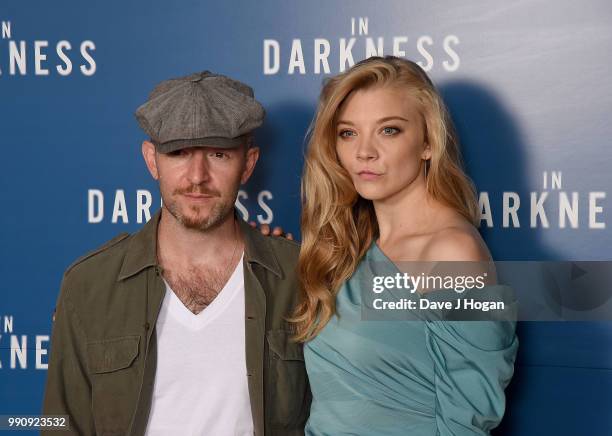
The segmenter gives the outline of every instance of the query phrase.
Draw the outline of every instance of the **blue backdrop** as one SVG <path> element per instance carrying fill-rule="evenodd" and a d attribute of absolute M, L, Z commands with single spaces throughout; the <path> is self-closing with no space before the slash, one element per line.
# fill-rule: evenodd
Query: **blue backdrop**
<path fill-rule="evenodd" d="M 439 86 L 457 125 L 469 174 L 478 186 L 483 211 L 482 232 L 496 260 L 611 260 L 610 201 L 607 188 L 611 185 L 612 85 L 607 75 L 612 57 L 612 5 L 608 0 L 569 1 L 413 1 L 388 0 L 177 2 L 131 0 L 98 2 L 4 0 L 0 6 L 0 134 L 2 149 L 0 236 L 0 414 L 39 414 L 46 371 L 52 315 L 62 273 L 75 258 L 123 231 L 135 231 L 159 207 L 160 197 L 139 153 L 142 134 L 132 114 L 155 84 L 164 79 L 207 69 L 228 75 L 250 84 L 267 111 L 266 123 L 257 136 L 263 153 L 254 177 L 240 194 L 238 207 L 248 218 L 299 233 L 299 191 L 304 136 L 311 119 L 323 79 L 372 54 L 396 54 L 419 62 Z M 612 435 L 612 323 L 606 322 L 523 322 L 519 327 L 521 345 L 515 377 L 509 389 L 507 414 L 497 435 Z"/>

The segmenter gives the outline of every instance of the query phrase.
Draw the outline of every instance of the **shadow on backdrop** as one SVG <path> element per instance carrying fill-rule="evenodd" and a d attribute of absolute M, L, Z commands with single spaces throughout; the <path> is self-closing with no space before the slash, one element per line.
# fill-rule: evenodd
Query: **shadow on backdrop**
<path fill-rule="evenodd" d="M 612 358 L 608 347 L 612 340 L 612 322 L 543 322 L 520 322 L 517 328 L 520 343 L 514 377 L 508 389 L 506 414 L 500 427 L 493 433 L 498 436 L 515 435 L 527 436 L 538 435 L 612 434 L 612 419 L 608 411 L 612 409 Z M 459 135 L 466 167 L 479 192 L 488 191 L 495 228 L 483 226 L 480 230 L 495 260 L 567 260 L 572 258 L 571 253 L 562 253 L 547 245 L 541 239 L 542 230 L 529 228 L 529 210 L 523 206 L 518 212 L 521 228 L 501 228 L 502 196 L 504 191 L 517 192 L 522 199 L 529 198 L 530 188 L 525 176 L 529 171 L 527 159 L 529 144 L 515 119 L 493 90 L 471 81 L 452 81 L 441 84 L 439 88 L 449 108 Z"/>
<path fill-rule="evenodd" d="M 259 191 L 273 187 L 274 195 L 291 206 L 281 209 L 275 209 L 273 225 L 282 226 L 285 231 L 292 232 L 296 239 L 300 241 L 299 220 L 301 206 L 300 199 L 300 185 L 303 163 L 303 152 L 306 132 L 313 116 L 315 108 L 305 103 L 297 101 L 286 101 L 266 107 L 266 119 L 263 126 L 257 132 L 256 139 L 261 149 L 261 156 L 252 178 L 249 182 L 249 189 Z"/>

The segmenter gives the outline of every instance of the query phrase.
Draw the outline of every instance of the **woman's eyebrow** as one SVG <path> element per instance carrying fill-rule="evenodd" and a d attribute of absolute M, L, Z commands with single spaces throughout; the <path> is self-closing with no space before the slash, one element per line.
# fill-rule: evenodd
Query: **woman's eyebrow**
<path fill-rule="evenodd" d="M 403 117 L 399 116 L 387 116 L 376 120 L 376 124 L 380 124 L 385 122 L 394 120 L 398 120 L 406 122 L 410 122 L 409 120 Z M 342 124 L 352 126 L 356 126 L 354 125 L 356 124 L 351 121 L 347 120 L 338 120 L 337 125 L 341 125 Z"/>
<path fill-rule="evenodd" d="M 387 116 L 389 117 L 384 117 L 378 120 L 377 121 L 378 124 L 385 122 L 393 120 L 400 120 L 405 122 L 409 122 L 409 120 L 400 116 Z"/>
<path fill-rule="evenodd" d="M 400 116 L 387 116 L 376 120 L 377 125 L 378 124 L 393 120 L 398 120 L 406 122 L 410 122 L 409 120 Z M 353 126 L 355 125 L 352 121 L 346 120 L 337 120 L 337 125 L 343 124 Z"/>

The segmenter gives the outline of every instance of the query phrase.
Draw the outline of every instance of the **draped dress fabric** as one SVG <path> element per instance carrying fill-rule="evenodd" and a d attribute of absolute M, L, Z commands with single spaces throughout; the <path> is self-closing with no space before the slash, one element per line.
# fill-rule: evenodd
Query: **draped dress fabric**
<path fill-rule="evenodd" d="M 454 321 L 432 320 L 402 321 L 362 321 L 362 287 L 382 264 L 387 273 L 395 267 L 374 242 L 351 278 L 343 284 L 337 296 L 337 313 L 314 339 L 306 343 L 304 352 L 313 398 L 306 434 L 311 436 L 370 435 L 376 436 L 395 435 L 485 435 L 500 422 L 505 410 L 504 389 L 512 377 L 518 344 L 514 321 Z"/>

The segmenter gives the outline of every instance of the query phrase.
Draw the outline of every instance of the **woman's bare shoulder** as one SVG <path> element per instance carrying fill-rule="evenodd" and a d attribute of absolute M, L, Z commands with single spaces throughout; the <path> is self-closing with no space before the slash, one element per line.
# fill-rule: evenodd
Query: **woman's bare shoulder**
<path fill-rule="evenodd" d="M 432 234 L 422 252 L 423 261 L 487 261 L 491 260 L 491 256 L 487 247 L 476 228 L 466 221 L 463 222 L 459 221 Z"/>

